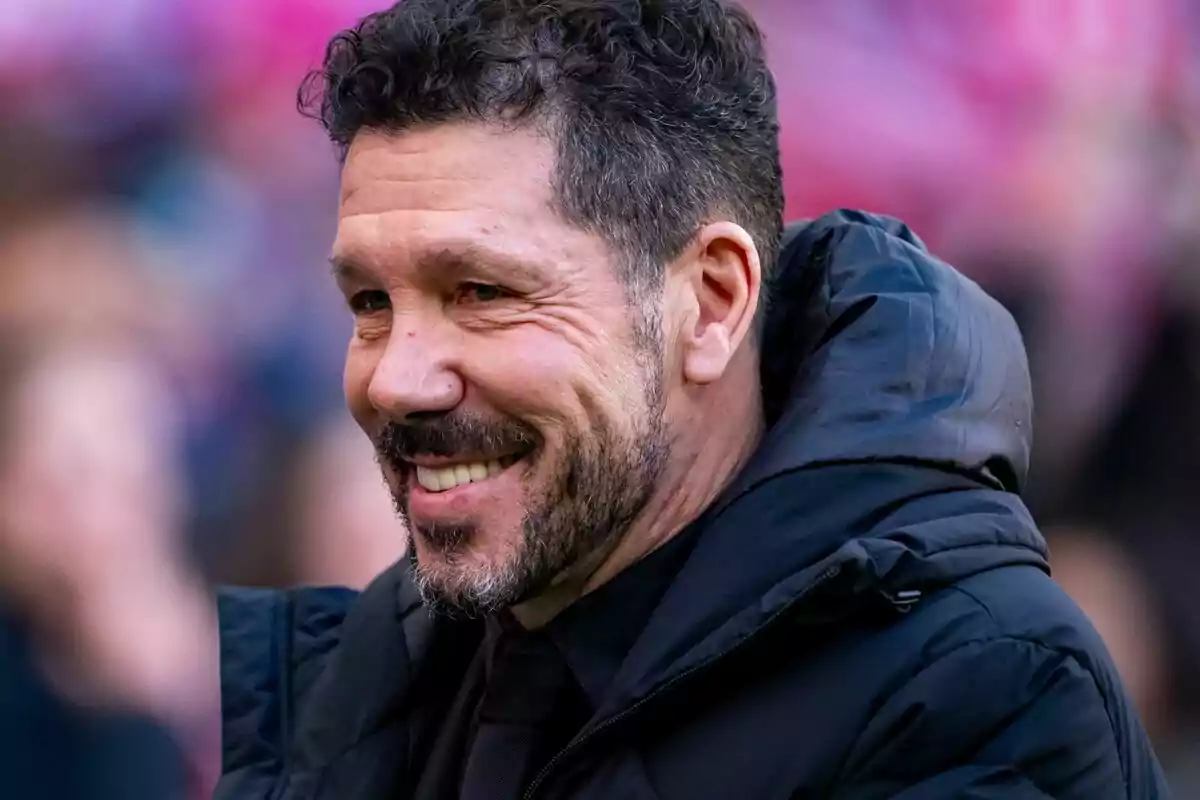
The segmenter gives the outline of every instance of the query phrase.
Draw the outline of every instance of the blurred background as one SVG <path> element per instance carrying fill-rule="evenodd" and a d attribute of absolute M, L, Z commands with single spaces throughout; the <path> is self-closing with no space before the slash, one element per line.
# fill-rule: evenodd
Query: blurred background
<path fill-rule="evenodd" d="M 324 262 L 333 233 L 337 175 L 334 154 L 318 127 L 295 113 L 295 89 L 331 34 L 381 5 L 380 0 L 6 0 L 0 3 L 0 533 L 0 649 L 0 753 L 44 781 L 28 727 L 6 733 L 4 721 L 37 718 L 84 753 L 96 742 L 128 741 L 151 769 L 132 780 L 119 757 L 100 758 L 86 791 L 112 785 L 110 797 L 202 796 L 215 764 L 213 650 L 203 633 L 213 625 L 205 588 L 213 581 L 255 585 L 364 584 L 405 547 L 369 450 L 341 406 L 340 367 L 349 324 Z M 793 219 L 848 205 L 902 217 L 942 256 L 981 282 L 1009 306 L 1027 334 L 1038 402 L 1036 464 L 1029 500 L 1051 540 L 1056 577 L 1082 604 L 1110 644 L 1181 797 L 1200 797 L 1200 330 L 1200 1 L 1182 0 L 754 0 L 747 2 L 767 31 L 779 85 L 789 214 Z M 187 756 L 178 775 L 162 765 L 171 742 Z M 45 789 L 29 797 L 92 797 L 82 789 Z M 160 721 L 167 735 L 137 727 L 130 714 Z"/>

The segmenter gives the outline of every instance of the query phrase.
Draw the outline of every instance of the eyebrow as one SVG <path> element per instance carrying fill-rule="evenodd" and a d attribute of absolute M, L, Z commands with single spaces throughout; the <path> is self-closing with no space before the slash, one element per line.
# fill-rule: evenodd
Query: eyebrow
<path fill-rule="evenodd" d="M 416 266 L 419 271 L 428 273 L 439 272 L 444 277 L 463 279 L 473 277 L 503 277 L 518 281 L 538 281 L 546 279 L 544 270 L 534 263 L 472 243 L 457 245 L 445 245 L 424 253 L 417 258 Z M 349 257 L 333 255 L 329 261 L 334 280 L 350 282 L 365 279 L 374 271 Z"/>
<path fill-rule="evenodd" d="M 367 270 L 351 259 L 335 255 L 329 257 L 329 264 L 333 278 L 338 282 L 348 282 L 363 278 L 367 274 Z"/>

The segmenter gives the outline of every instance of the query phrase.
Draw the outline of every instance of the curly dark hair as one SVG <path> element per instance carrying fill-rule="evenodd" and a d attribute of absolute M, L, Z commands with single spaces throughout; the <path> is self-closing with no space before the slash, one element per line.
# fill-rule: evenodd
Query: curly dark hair
<path fill-rule="evenodd" d="M 552 136 L 558 149 L 553 183 L 560 210 L 570 222 L 603 236 L 627 257 L 623 276 L 636 290 L 661 287 L 663 264 L 678 255 L 703 223 L 722 217 L 741 223 L 755 240 L 766 277 L 771 274 L 781 236 L 783 208 L 775 84 L 766 62 L 762 35 L 747 11 L 722 0 L 405 0 L 336 35 L 328 46 L 322 68 L 310 74 L 299 91 L 300 110 L 321 121 L 343 158 L 355 134 L 364 129 L 399 131 L 416 126 L 468 119 L 512 124 L 537 123 Z"/>

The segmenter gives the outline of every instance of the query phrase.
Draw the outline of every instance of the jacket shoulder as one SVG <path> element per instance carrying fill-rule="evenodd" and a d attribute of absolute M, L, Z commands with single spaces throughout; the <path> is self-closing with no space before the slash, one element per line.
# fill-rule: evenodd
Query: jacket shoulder
<path fill-rule="evenodd" d="M 982 606 L 995 623 L 999 635 L 1036 644 L 1049 653 L 1071 658 L 1092 683 L 1101 702 L 1121 763 L 1121 771 L 1131 787 L 1161 784 L 1161 771 L 1132 699 L 1102 638 L 1082 610 L 1048 575 L 1037 570 L 1011 570 L 977 576 L 964 582 L 960 590 Z"/>
<path fill-rule="evenodd" d="M 994 785 L 1045 793 L 1036 795 L 1066 798 L 1155 798 L 1168 796 L 1162 774 L 1146 734 L 1101 639 L 1082 612 L 1041 569 L 1021 566 L 1000 568 L 969 577 L 929 598 L 926 607 L 895 626 L 913 660 L 879 701 L 845 763 L 840 785 L 862 797 L 889 796 L 951 797 Z"/>
<path fill-rule="evenodd" d="M 215 798 L 269 797 L 282 772 L 295 715 L 340 640 L 342 624 L 359 593 L 341 588 L 311 588 L 283 590 L 222 588 L 217 593 L 221 643 L 222 741 L 222 776 Z"/>

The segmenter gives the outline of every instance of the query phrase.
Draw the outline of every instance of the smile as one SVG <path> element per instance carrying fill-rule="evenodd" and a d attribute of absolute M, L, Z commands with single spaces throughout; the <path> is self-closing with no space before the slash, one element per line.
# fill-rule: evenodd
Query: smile
<path fill-rule="evenodd" d="M 415 478 L 419 486 L 429 492 L 436 493 L 445 492 L 470 483 L 480 483 L 498 475 L 521 459 L 522 455 L 513 455 L 485 461 L 467 462 L 434 466 L 415 465 Z"/>

